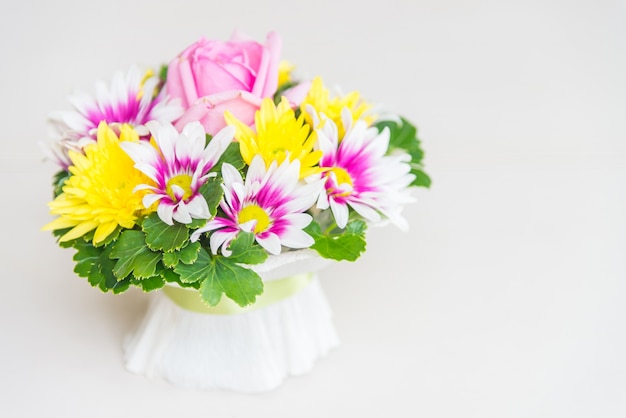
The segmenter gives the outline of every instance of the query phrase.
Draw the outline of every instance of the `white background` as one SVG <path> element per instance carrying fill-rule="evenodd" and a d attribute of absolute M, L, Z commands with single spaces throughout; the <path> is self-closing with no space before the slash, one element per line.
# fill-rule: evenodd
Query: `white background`
<path fill-rule="evenodd" d="M 2 196 L 0 323 L 0 415 L 8 417 L 172 417 L 177 416 L 256 417 L 626 417 L 626 80 L 626 5 L 616 1 L 327 1 L 146 1 L 24 0 L 0 5 L 0 172 Z M 283 57 L 295 63 L 302 77 L 320 76 L 346 90 L 358 89 L 370 100 L 417 123 L 433 183 L 406 212 L 412 230 L 407 234 L 390 227 L 370 231 L 368 251 L 356 264 L 343 264 L 323 272 L 322 282 L 335 313 L 335 321 L 342 343 L 305 376 L 288 379 L 277 391 L 251 397 L 222 391 L 192 392 L 130 374 L 123 367 L 121 341 L 146 309 L 147 296 L 136 290 L 119 296 L 101 293 L 73 274 L 72 251 L 58 248 L 51 234 L 38 231 L 50 218 L 45 204 L 51 197 L 52 164 L 43 162 L 37 143 L 47 137 L 46 114 L 69 106 L 65 97 L 75 89 L 93 93 L 93 83 L 135 63 L 145 67 L 165 63 L 200 36 L 226 40 L 236 27 L 261 41 L 269 30 L 277 30 L 284 42 Z"/>

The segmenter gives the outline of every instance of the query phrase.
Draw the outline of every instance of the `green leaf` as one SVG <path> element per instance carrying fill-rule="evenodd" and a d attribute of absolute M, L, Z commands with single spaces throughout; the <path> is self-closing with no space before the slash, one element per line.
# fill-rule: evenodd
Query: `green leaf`
<path fill-rule="evenodd" d="M 415 178 L 411 184 L 412 185 L 414 186 L 425 187 L 427 188 L 431 186 L 431 180 L 429 176 L 423 171 L 419 169 L 415 169 L 411 171 L 415 176 Z"/>
<path fill-rule="evenodd" d="M 173 270 L 180 275 L 181 283 L 200 283 L 200 295 L 205 302 L 212 306 L 218 305 L 223 293 L 242 307 L 255 302 L 257 296 L 263 292 L 263 283 L 259 275 L 251 270 L 241 266 L 227 257 L 221 256 L 212 256 L 202 247 L 195 263 L 190 265 L 180 263 Z"/>
<path fill-rule="evenodd" d="M 167 282 L 175 282 L 180 283 L 180 279 L 178 274 L 171 269 L 167 268 L 162 270 L 161 270 L 160 274 L 163 279 Z"/>
<path fill-rule="evenodd" d="M 201 298 L 204 302 L 211 306 L 216 306 L 220 301 L 222 296 L 226 291 L 222 284 L 219 280 L 216 280 L 217 274 L 214 263 L 213 265 L 212 263 L 210 272 L 207 273 L 207 277 L 202 281 L 199 289 Z"/>
<path fill-rule="evenodd" d="M 244 307 L 255 302 L 257 296 L 263 292 L 263 282 L 259 275 L 253 271 L 237 264 L 228 258 L 221 256 L 214 257 L 213 269 L 206 279 L 202 283 L 200 287 L 200 294 L 202 299 L 210 305 L 214 306 L 220 301 L 222 293 L 234 301 L 240 306 Z"/>
<path fill-rule="evenodd" d="M 76 262 L 74 270 L 80 277 L 85 277 L 92 286 L 100 288 L 104 292 L 115 288 L 118 284 L 118 279 L 112 274 L 113 261 L 109 258 L 112 248 L 110 247 L 95 247 L 90 243 L 83 241 L 77 241 L 75 247 L 77 251 L 73 258 Z"/>
<path fill-rule="evenodd" d="M 88 242 L 80 241 L 76 241 L 74 246 L 77 250 L 76 254 L 72 257 L 76 263 L 74 267 L 74 272 L 79 276 L 88 279 L 93 267 L 97 264 L 103 250 L 99 248 L 96 248 Z"/>
<path fill-rule="evenodd" d="M 161 258 L 161 254 L 150 250 L 147 246 L 145 240 L 146 236 L 142 231 L 134 230 L 127 230 L 122 233 L 117 241 L 114 245 L 110 257 L 117 260 L 113 269 L 114 275 L 119 278 L 123 278 L 132 273 L 138 279 L 150 278 L 156 274 L 156 266 Z"/>
<path fill-rule="evenodd" d="M 200 285 L 199 283 L 185 283 L 180 280 L 180 275 L 173 270 L 169 269 L 163 269 L 160 273 L 161 277 L 168 283 L 176 283 L 180 286 L 186 288 L 191 288 L 198 289 Z"/>
<path fill-rule="evenodd" d="M 82 241 L 82 239 L 78 238 L 73 240 L 61 242 L 59 242 L 59 239 L 73 228 L 64 228 L 62 229 L 53 230 L 52 233 L 56 238 L 57 236 L 57 241 L 58 245 L 62 248 L 70 248 L 75 246 L 75 245 L 78 240 Z"/>
<path fill-rule="evenodd" d="M 367 229 L 367 225 L 365 221 L 361 220 L 351 220 L 346 226 L 345 230 L 351 234 L 364 235 Z"/>
<path fill-rule="evenodd" d="M 299 83 L 296 81 L 291 81 L 286 83 L 285 83 L 279 87 L 274 95 L 273 100 L 276 105 L 280 104 L 281 100 L 282 100 L 282 96 L 285 91 L 293 87 Z"/>
<path fill-rule="evenodd" d="M 255 242 L 253 233 L 247 232 L 240 232 L 234 240 L 230 244 L 228 248 L 232 251 L 232 255 L 228 257 L 230 261 L 250 265 L 262 263 L 266 260 L 268 256 L 267 251 Z"/>
<path fill-rule="evenodd" d="M 217 211 L 217 208 L 223 196 L 223 190 L 221 186 L 221 181 L 214 177 L 215 178 L 209 178 L 206 183 L 201 186 L 199 191 L 205 199 L 207 203 L 211 216 L 215 215 Z"/>
<path fill-rule="evenodd" d="M 55 174 L 53 178 L 54 196 L 55 198 L 59 196 L 63 191 L 62 189 L 65 184 L 65 181 L 70 178 L 71 174 L 69 171 L 63 170 L 61 170 Z"/>
<path fill-rule="evenodd" d="M 155 276 L 143 279 L 131 279 L 131 283 L 141 288 L 144 292 L 148 292 L 162 288 L 166 284 L 164 279 L 160 274 Z"/>
<path fill-rule="evenodd" d="M 163 253 L 163 263 L 166 267 L 173 268 L 180 262 L 187 264 L 192 264 L 197 260 L 199 251 L 201 247 L 200 242 L 195 242 L 189 243 L 186 246 L 179 250 L 168 253 Z"/>
<path fill-rule="evenodd" d="M 162 83 L 165 83 L 167 78 L 168 68 L 168 66 L 166 65 L 161 65 L 159 73 L 159 78 Z"/>
<path fill-rule="evenodd" d="M 111 288 L 114 294 L 118 294 L 123 292 L 129 289 L 131 280 L 131 276 L 129 276 L 119 281 Z"/>
<path fill-rule="evenodd" d="M 241 170 L 246 165 L 241 155 L 239 142 L 231 142 L 227 148 L 220 158 L 216 166 L 211 169 L 211 172 L 221 173 L 221 168 L 223 163 L 228 163 L 234 166 L 237 170 Z"/>
<path fill-rule="evenodd" d="M 189 229 L 184 225 L 174 221 L 174 225 L 169 225 L 162 221 L 156 212 L 146 217 L 142 224 L 142 230 L 146 233 L 145 242 L 151 250 L 156 251 L 170 252 L 178 250 L 182 248 L 188 240 L 189 236 Z"/>
<path fill-rule="evenodd" d="M 206 219 L 192 219 L 192 220 L 189 224 L 185 224 L 185 226 L 189 229 L 197 229 L 205 225 L 207 221 Z M 211 214 L 214 215 L 214 213 Z"/>
<path fill-rule="evenodd" d="M 366 248 L 366 242 L 365 238 L 366 224 L 361 219 L 349 222 L 345 229 L 338 233 L 322 233 L 319 223 L 313 222 L 304 230 L 314 238 L 315 242 L 311 247 L 317 251 L 322 257 L 342 261 L 340 260 L 354 261 L 359 258 Z"/>
<path fill-rule="evenodd" d="M 189 264 L 179 263 L 173 270 L 180 275 L 180 279 L 182 283 L 194 283 L 203 280 L 207 277 L 206 271 L 211 268 L 212 259 L 208 252 L 204 248 L 200 248 L 197 258 L 193 264 Z"/>
<path fill-rule="evenodd" d="M 97 266 L 97 275 L 94 277 L 99 277 L 100 281 L 99 286 L 101 290 L 106 291 L 110 289 L 116 289 L 119 285 L 119 279 L 113 274 L 113 270 L 114 262 L 110 257 L 112 250 L 112 246 L 108 246 L 110 247 L 105 247 L 100 255 Z"/>

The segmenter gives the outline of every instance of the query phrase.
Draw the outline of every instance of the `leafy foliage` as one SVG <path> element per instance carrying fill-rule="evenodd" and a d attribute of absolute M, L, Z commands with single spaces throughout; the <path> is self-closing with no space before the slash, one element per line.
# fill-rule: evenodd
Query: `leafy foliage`
<path fill-rule="evenodd" d="M 94 247 L 91 243 L 81 240 L 77 240 L 74 246 L 77 250 L 73 258 L 76 263 L 74 270 L 76 274 L 87 279 L 92 286 L 100 288 L 104 292 L 117 288 L 120 284 L 118 280 L 113 274 L 112 270 L 114 262 L 109 258 L 111 247 L 106 248 L 98 247 Z"/>
<path fill-rule="evenodd" d="M 229 249 L 233 252 L 229 258 L 221 255 L 212 255 L 203 248 L 199 252 L 195 263 L 191 264 L 179 263 L 173 270 L 180 275 L 180 282 L 188 284 L 199 284 L 201 298 L 211 306 L 217 305 L 224 294 L 242 307 L 255 302 L 256 298 L 263 290 L 263 282 L 257 273 L 240 264 L 258 264 L 266 259 L 267 253 L 255 243 L 251 234 L 242 233 L 230 244 Z"/>
<path fill-rule="evenodd" d="M 252 233 L 240 232 L 237 237 L 237 238 L 232 241 L 228 249 L 233 252 L 229 258 L 231 261 L 250 265 L 259 264 L 265 261 L 268 256 L 267 252 L 260 246 L 255 243 L 254 235 Z"/>
<path fill-rule="evenodd" d="M 214 257 L 207 277 L 202 283 L 200 287 L 200 294 L 202 299 L 211 306 L 215 306 L 221 299 L 223 293 L 242 307 L 254 303 L 257 296 L 263 292 L 263 283 L 259 275 L 251 270 L 235 263 L 227 258 L 222 256 Z"/>
<path fill-rule="evenodd" d="M 310 247 L 314 249 L 323 257 L 340 261 L 344 260 L 351 261 L 355 261 L 366 250 L 366 239 L 365 241 L 366 226 L 365 222 L 361 220 L 351 220 L 344 230 L 334 230 L 322 232 L 321 227 L 315 220 L 304 230 L 315 239 L 315 243 Z"/>
<path fill-rule="evenodd" d="M 238 170 L 244 169 L 245 163 L 242 157 L 240 151 L 240 146 L 238 142 L 233 142 L 229 144 L 229 145 L 218 161 L 218 162 L 211 170 L 211 172 L 221 173 L 222 163 L 228 163 L 235 167 Z"/>
<path fill-rule="evenodd" d="M 166 65 L 161 65 L 159 72 L 159 78 L 161 83 L 165 83 L 167 78 L 168 68 L 168 66 Z"/>
<path fill-rule="evenodd" d="M 52 181 L 53 187 L 54 197 L 58 196 L 63 192 L 62 189 L 64 185 L 66 180 L 71 176 L 70 172 L 65 170 L 61 170 L 55 174 L 53 178 L 53 183 Z"/>
<path fill-rule="evenodd" d="M 156 275 L 156 266 L 161 258 L 161 253 L 151 251 L 146 245 L 146 236 L 142 231 L 134 230 L 126 230 L 120 236 L 118 240 L 114 245 L 110 255 L 110 257 L 117 260 L 113 268 L 113 274 L 118 278 L 123 278 L 132 273 L 135 278 L 140 279 L 150 278 Z"/>
<path fill-rule="evenodd" d="M 59 242 L 59 239 L 64 235 L 72 229 L 70 228 L 62 228 L 64 229 L 60 229 L 52 231 L 53 235 L 57 237 L 57 241 L 58 245 L 62 248 L 69 248 L 73 247 L 76 240 L 65 241 L 63 242 Z"/>
<path fill-rule="evenodd" d="M 221 186 L 221 181 L 214 178 L 210 178 L 201 186 L 199 191 L 206 201 L 211 215 L 213 216 L 217 213 L 217 208 L 223 196 L 224 192 Z M 201 223 L 204 224 L 205 220 Z"/>
<path fill-rule="evenodd" d="M 156 212 L 146 217 L 142 224 L 142 229 L 145 233 L 145 242 L 150 249 L 154 251 L 162 251 L 168 253 L 181 249 L 189 239 L 189 230 L 185 225 L 175 222 L 174 225 L 169 225 L 162 221 Z"/>
<path fill-rule="evenodd" d="M 131 280 L 131 283 L 141 288 L 144 292 L 148 292 L 156 290 L 161 288 L 166 284 L 164 279 L 161 275 L 157 275 L 151 277 L 139 280 L 140 279 L 135 279 Z"/>
<path fill-rule="evenodd" d="M 76 239 L 60 243 L 60 247 L 75 248 L 75 273 L 103 291 L 123 292 L 133 285 L 147 292 L 161 288 L 167 283 L 177 283 L 182 287 L 197 289 L 204 301 L 210 305 L 217 305 L 224 294 L 241 306 L 252 304 L 263 291 L 263 281 L 250 266 L 265 262 L 269 253 L 255 241 L 253 234 L 240 232 L 228 247 L 231 253 L 228 257 L 210 252 L 211 233 L 204 234 L 198 242 L 189 242 L 193 231 L 204 226 L 208 219 L 194 219 L 188 224 L 175 223 L 169 226 L 155 213 L 151 213 L 127 229 L 119 226 L 97 245 L 93 243 L 95 229 Z M 315 239 L 312 248 L 323 257 L 336 260 L 355 261 L 366 249 L 365 237 L 367 225 L 354 210 L 350 209 L 350 220 L 344 229 L 337 228 L 330 211 L 311 208 L 308 212 L 316 215 L 315 220 L 304 230 Z M 390 137 L 388 153 L 407 153 L 410 157 L 410 171 L 415 176 L 412 186 L 430 187 L 431 180 L 424 170 L 422 162 L 424 156 L 416 127 L 403 118 L 393 121 L 377 121 L 374 126 L 380 131 L 388 130 Z M 222 173 L 223 164 L 229 163 L 245 178 L 247 165 L 241 155 L 239 142 L 235 140 L 230 143 L 210 172 L 210 176 L 200 188 L 199 192 L 206 200 L 211 217 L 221 212 L 220 203 L 224 197 Z M 55 198 L 63 193 L 63 187 L 72 174 L 67 170 L 61 170 L 53 177 L 53 189 Z M 163 64 L 156 75 L 160 80 L 152 94 L 155 98 L 166 84 L 169 66 Z M 298 85 L 300 81 L 292 80 L 279 86 L 273 98 L 277 106 L 286 90 Z M 71 228 L 52 231 L 57 238 L 65 235 Z M 80 218 L 84 215 L 85 208 L 80 206 L 75 209 Z M 211 134 L 206 134 L 206 146 L 214 139 Z M 301 111 L 299 107 L 294 109 L 296 118 L 300 117 Z M 72 225 L 68 222 L 52 225 Z M 101 216 L 96 209 L 92 215 Z"/>
<path fill-rule="evenodd" d="M 163 254 L 163 264 L 169 268 L 173 268 L 180 262 L 187 264 L 193 264 L 197 260 L 199 251 L 201 247 L 200 242 L 196 242 L 192 243 L 189 243 L 181 249 L 177 251 L 172 252 Z"/>
<path fill-rule="evenodd" d="M 273 97 L 273 102 L 277 105 L 281 102 L 284 92 L 298 84 L 296 81 L 292 81 L 285 83 L 279 87 Z"/>

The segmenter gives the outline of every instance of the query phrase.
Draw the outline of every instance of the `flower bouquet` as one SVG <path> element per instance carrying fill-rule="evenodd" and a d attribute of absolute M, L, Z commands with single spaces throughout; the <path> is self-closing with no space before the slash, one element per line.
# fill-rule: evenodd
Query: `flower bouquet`
<path fill-rule="evenodd" d="M 414 126 L 402 117 L 377 117 L 372 105 L 363 100 L 358 92 L 333 95 L 320 78 L 301 80 L 294 77 L 294 66 L 280 60 L 281 41 L 277 34 L 270 32 L 264 45 L 237 33 L 227 42 L 200 39 L 156 72 L 132 68 L 125 74 L 117 74 L 110 85 L 97 84 L 95 98 L 80 93 L 69 97 L 73 110 L 54 113 L 49 117 L 57 135 L 46 151 L 61 168 L 54 178 L 54 200 L 49 203 L 50 212 L 57 217 L 43 228 L 54 232 L 61 246 L 75 248 L 75 273 L 103 291 L 122 293 L 134 285 L 147 292 L 162 289 L 171 305 L 206 319 L 212 308 L 232 319 L 245 310 L 252 310 L 267 295 L 262 307 L 280 304 L 313 287 L 319 259 L 355 261 L 365 249 L 367 225 L 389 222 L 406 229 L 406 222 L 401 215 L 402 207 L 413 200 L 409 193 L 414 186 L 429 187 L 430 181 L 422 166 L 423 153 Z M 142 337 L 129 344 L 137 347 L 157 338 L 152 314 L 144 323 Z M 153 373 L 164 374 L 164 365 L 154 360 Z M 239 387 L 221 382 L 197 386 Z M 150 370 L 144 357 L 142 371 Z M 225 302 L 232 308 L 218 311 Z M 175 332 L 170 324 L 170 340 Z"/>

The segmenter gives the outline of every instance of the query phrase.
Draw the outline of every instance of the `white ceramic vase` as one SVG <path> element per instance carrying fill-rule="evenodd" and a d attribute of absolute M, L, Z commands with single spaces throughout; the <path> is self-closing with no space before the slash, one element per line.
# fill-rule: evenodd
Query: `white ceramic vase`
<path fill-rule="evenodd" d="M 152 293 L 149 307 L 137 330 L 126 337 L 124 344 L 125 365 L 129 371 L 149 377 L 161 377 L 178 386 L 199 389 L 219 388 L 245 393 L 264 392 L 278 387 L 287 376 L 301 375 L 310 371 L 316 361 L 339 343 L 331 317 L 331 310 L 323 293 L 316 272 L 329 263 L 311 250 L 300 250 L 269 257 L 266 262 L 253 268 L 264 279 L 266 292 L 273 287 L 271 282 L 295 277 L 297 288 L 275 303 L 262 303 L 263 294 L 251 308 L 234 313 L 201 313 L 180 307 L 171 291 L 160 291 Z M 177 287 L 176 292 L 190 292 Z"/>

